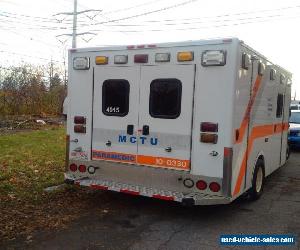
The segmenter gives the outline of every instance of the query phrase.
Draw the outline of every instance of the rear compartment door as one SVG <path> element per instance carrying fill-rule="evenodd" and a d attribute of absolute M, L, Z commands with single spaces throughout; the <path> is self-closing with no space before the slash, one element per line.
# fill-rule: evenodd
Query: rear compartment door
<path fill-rule="evenodd" d="M 195 65 L 161 65 L 159 66 L 141 66 L 140 96 L 139 115 L 139 123 L 138 164 L 160 167 L 188 170 L 190 169 L 192 116 Z"/>
<path fill-rule="evenodd" d="M 115 67 L 105 66 L 105 67 L 94 68 L 93 121 L 92 148 L 92 160 L 105 160 L 129 163 L 136 163 L 137 147 L 137 139 L 136 134 L 138 123 L 139 82 L 140 70 L 140 66 L 122 67 Z"/>

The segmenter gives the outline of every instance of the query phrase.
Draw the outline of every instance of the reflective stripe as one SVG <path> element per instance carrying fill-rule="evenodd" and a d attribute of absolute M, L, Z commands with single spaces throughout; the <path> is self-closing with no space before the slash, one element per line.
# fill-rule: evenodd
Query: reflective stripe
<path fill-rule="evenodd" d="M 172 168 L 176 169 L 189 170 L 190 166 L 190 160 L 185 160 L 170 158 L 160 157 L 154 156 L 150 156 L 138 155 L 137 158 L 137 162 L 140 164 L 144 165 L 148 165 L 162 167 Z"/>
<path fill-rule="evenodd" d="M 241 143 L 242 142 L 245 135 L 245 133 L 247 129 L 249 121 L 249 119 L 251 111 L 253 105 L 259 88 L 261 83 L 262 77 L 261 75 L 258 75 L 256 79 L 255 83 L 252 90 L 252 94 L 247 106 L 246 111 L 243 118 L 240 128 L 238 130 L 238 138 L 235 138 L 235 142 L 237 143 Z"/>
<path fill-rule="evenodd" d="M 246 162 L 247 156 L 251 153 L 253 145 L 255 139 L 279 133 L 282 133 L 283 131 L 287 131 L 289 126 L 288 123 L 280 123 L 278 124 L 264 125 L 253 127 L 253 128 L 249 137 L 248 149 L 247 150 L 244 154 L 242 162 L 240 168 L 237 180 L 235 186 L 233 194 L 234 196 L 238 194 L 240 191 L 243 178 L 244 179 L 246 168 Z"/>
<path fill-rule="evenodd" d="M 108 152 L 104 151 L 92 150 L 92 160 L 105 160 L 121 162 L 126 162 L 135 163 L 136 161 L 136 155 L 120 153 L 118 152 Z"/>

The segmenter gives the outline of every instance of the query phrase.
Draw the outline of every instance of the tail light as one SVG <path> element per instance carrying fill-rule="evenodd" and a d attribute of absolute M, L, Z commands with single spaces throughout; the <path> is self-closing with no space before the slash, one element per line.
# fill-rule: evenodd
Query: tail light
<path fill-rule="evenodd" d="M 137 63 L 147 63 L 148 61 L 148 55 L 146 54 L 138 54 L 134 55 L 134 62 Z"/>
<path fill-rule="evenodd" d="M 74 119 L 74 124 L 86 124 L 86 118 L 83 116 L 75 116 Z"/>
<path fill-rule="evenodd" d="M 200 126 L 201 132 L 218 132 L 218 123 L 204 122 L 202 122 Z"/>
<path fill-rule="evenodd" d="M 196 187 L 200 190 L 205 190 L 207 187 L 207 183 L 205 181 L 201 180 L 199 180 L 198 182 L 197 180 Z"/>
<path fill-rule="evenodd" d="M 79 165 L 78 170 L 83 173 L 86 172 L 86 166 L 84 165 Z"/>
<path fill-rule="evenodd" d="M 220 185 L 216 182 L 211 182 L 209 186 L 209 188 L 212 192 L 216 192 L 220 191 Z"/>
<path fill-rule="evenodd" d="M 74 132 L 77 133 L 86 133 L 86 127 L 83 125 L 75 125 L 74 128 Z"/>
<path fill-rule="evenodd" d="M 77 170 L 77 165 L 75 164 L 71 164 L 70 167 L 69 167 L 72 172 L 78 171 Z"/>
<path fill-rule="evenodd" d="M 217 134 L 201 133 L 201 136 L 200 141 L 204 143 L 211 143 L 216 144 L 218 140 L 218 136 Z"/>

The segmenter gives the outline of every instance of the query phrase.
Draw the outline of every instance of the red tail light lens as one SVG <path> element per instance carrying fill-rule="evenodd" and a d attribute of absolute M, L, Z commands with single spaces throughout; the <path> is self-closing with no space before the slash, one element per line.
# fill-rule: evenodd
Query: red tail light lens
<path fill-rule="evenodd" d="M 74 128 L 74 132 L 77 133 L 86 133 L 86 127 L 82 125 L 75 125 Z"/>
<path fill-rule="evenodd" d="M 134 56 L 134 62 L 137 63 L 147 63 L 148 61 L 148 55 L 146 54 L 138 54 Z"/>
<path fill-rule="evenodd" d="M 196 183 L 196 187 L 200 190 L 205 190 L 207 187 L 207 183 L 205 181 L 201 180 L 200 180 Z"/>
<path fill-rule="evenodd" d="M 220 185 L 216 182 L 211 182 L 209 186 L 209 188 L 212 192 L 216 192 L 220 191 Z"/>
<path fill-rule="evenodd" d="M 86 172 L 86 166 L 84 165 L 79 165 L 78 170 L 83 173 Z"/>
<path fill-rule="evenodd" d="M 206 122 L 202 122 L 201 125 L 201 132 L 218 132 L 218 124 L 216 123 Z"/>
<path fill-rule="evenodd" d="M 74 123 L 77 124 L 86 124 L 86 118 L 82 116 L 75 116 L 74 119 Z"/>
<path fill-rule="evenodd" d="M 77 165 L 75 164 L 71 164 L 70 167 L 69 167 L 72 172 L 78 171 L 77 170 Z"/>

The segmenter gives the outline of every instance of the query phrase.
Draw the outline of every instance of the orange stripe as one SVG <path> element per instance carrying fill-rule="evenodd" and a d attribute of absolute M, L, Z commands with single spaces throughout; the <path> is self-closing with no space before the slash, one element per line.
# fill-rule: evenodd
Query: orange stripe
<path fill-rule="evenodd" d="M 139 164 L 148 165 L 154 166 L 171 168 L 175 169 L 188 170 L 190 169 L 190 160 L 185 160 L 170 158 L 160 157 L 148 156 L 142 155 L 138 155 L 137 157 L 137 161 Z"/>
<path fill-rule="evenodd" d="M 92 160 L 105 160 L 119 162 L 125 162 L 136 163 L 136 155 L 122 153 L 116 152 L 102 151 L 96 150 L 92 150 Z"/>
<path fill-rule="evenodd" d="M 248 147 L 245 153 L 244 154 L 242 162 L 240 168 L 233 195 L 237 195 L 240 191 L 242 182 L 244 178 L 246 171 L 247 159 L 247 155 L 251 154 L 253 144 L 255 139 L 260 138 L 278 133 L 282 133 L 284 131 L 288 130 L 289 125 L 287 124 L 289 123 L 280 123 L 278 124 L 264 125 L 253 127 L 253 128 L 249 137 Z"/>
<path fill-rule="evenodd" d="M 189 170 L 190 168 L 190 160 L 184 160 L 172 158 L 158 157 L 153 156 L 137 155 L 127 154 L 116 152 L 112 152 L 93 150 L 92 153 L 92 160 L 103 160 L 112 161 L 116 162 L 137 163 L 144 165 L 148 165 L 153 166 L 170 168 L 174 169 Z"/>
<path fill-rule="evenodd" d="M 261 75 L 258 75 L 256 79 L 255 83 L 252 90 L 252 94 L 247 106 L 242 122 L 240 128 L 236 131 L 238 131 L 238 138 L 235 138 L 236 143 L 240 143 L 242 142 L 245 135 L 246 130 L 248 126 L 250 115 L 255 99 L 259 88 L 261 83 L 262 77 Z"/>

